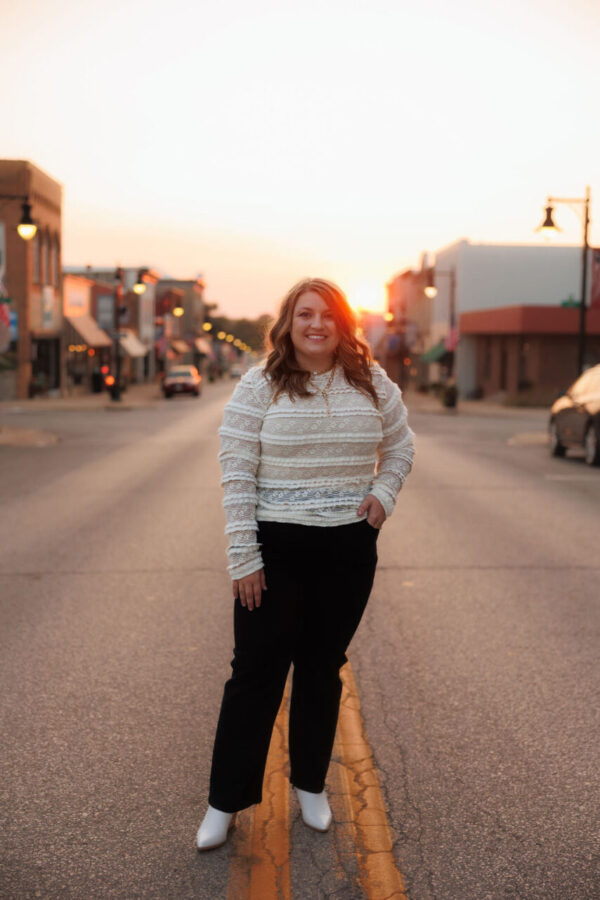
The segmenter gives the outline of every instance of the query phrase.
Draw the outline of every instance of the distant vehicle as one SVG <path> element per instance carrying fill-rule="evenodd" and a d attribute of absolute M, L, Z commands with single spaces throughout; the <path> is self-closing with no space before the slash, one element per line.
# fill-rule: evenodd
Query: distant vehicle
<path fill-rule="evenodd" d="M 162 388 L 165 398 L 170 398 L 175 394 L 190 394 L 198 398 L 202 391 L 202 378 L 195 366 L 186 365 L 173 367 L 163 378 Z"/>
<path fill-rule="evenodd" d="M 243 364 L 239 363 L 233 363 L 230 368 L 230 377 L 235 378 L 240 378 L 244 373 L 244 368 Z"/>
<path fill-rule="evenodd" d="M 563 457 L 569 447 L 583 447 L 587 464 L 595 466 L 600 465 L 600 365 L 596 365 L 583 373 L 571 386 L 566 393 L 555 401 L 551 409 L 549 423 L 550 451 L 552 456 Z"/>

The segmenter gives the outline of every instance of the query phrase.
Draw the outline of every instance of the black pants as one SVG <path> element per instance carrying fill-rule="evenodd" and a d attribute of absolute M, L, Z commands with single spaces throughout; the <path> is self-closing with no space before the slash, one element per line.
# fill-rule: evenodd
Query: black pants
<path fill-rule="evenodd" d="M 291 662 L 294 668 L 290 708 L 289 741 L 292 785 L 316 793 L 322 792 L 334 742 L 341 691 L 340 668 L 347 660 L 345 652 L 359 623 L 371 591 L 377 560 L 376 541 L 379 532 L 365 521 L 342 526 L 325 527 L 259 522 L 258 540 L 262 544 L 267 590 L 262 593 L 261 606 L 250 612 L 236 599 L 234 611 L 235 646 L 231 678 L 226 682 L 214 746 L 209 795 L 209 805 L 225 812 L 234 812 L 261 801 L 264 772 L 272 732 Z"/>

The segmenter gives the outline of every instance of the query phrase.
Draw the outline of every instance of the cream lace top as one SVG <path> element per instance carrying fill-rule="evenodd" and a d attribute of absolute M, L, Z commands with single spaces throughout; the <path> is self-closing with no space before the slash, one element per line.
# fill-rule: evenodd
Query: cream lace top
<path fill-rule="evenodd" d="M 262 560 L 256 533 L 258 521 L 286 522 L 316 526 L 336 526 L 358 521 L 356 510 L 368 493 L 375 495 L 389 516 L 413 461 L 413 434 L 407 423 L 407 412 L 399 390 L 378 364 L 373 365 L 373 381 L 379 400 L 379 410 L 370 398 L 346 382 L 341 367 L 337 367 L 328 393 L 329 413 L 323 396 L 315 391 L 311 397 L 291 399 L 284 393 L 273 403 L 273 390 L 261 366 L 250 369 L 240 381 L 226 407 L 220 431 L 222 480 L 229 546 L 229 571 L 232 578 L 239 579 L 261 568 Z M 330 376 L 330 372 L 312 378 L 313 385 L 325 388 Z"/>

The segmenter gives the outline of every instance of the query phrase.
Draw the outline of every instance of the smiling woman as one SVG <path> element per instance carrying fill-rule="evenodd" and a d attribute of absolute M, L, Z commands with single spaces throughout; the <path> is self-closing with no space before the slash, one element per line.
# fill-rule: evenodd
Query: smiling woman
<path fill-rule="evenodd" d="M 214 747 L 208 811 L 196 837 L 198 850 L 208 850 L 225 842 L 234 812 L 260 802 L 267 751 L 290 665 L 294 665 L 290 712 L 291 781 L 296 789 L 305 825 L 326 832 L 332 817 L 324 787 L 335 735 L 341 689 L 339 671 L 346 661 L 346 650 L 367 605 L 377 561 L 377 537 L 413 464 L 413 437 L 399 389 L 371 359 L 369 348 L 356 333 L 356 319 L 342 291 L 330 281 L 312 278 L 300 282 L 289 291 L 269 335 L 271 351 L 264 366 L 253 368 L 243 377 L 226 408 L 221 429 L 221 459 L 234 605 L 235 646 L 232 678 L 226 683 Z"/>

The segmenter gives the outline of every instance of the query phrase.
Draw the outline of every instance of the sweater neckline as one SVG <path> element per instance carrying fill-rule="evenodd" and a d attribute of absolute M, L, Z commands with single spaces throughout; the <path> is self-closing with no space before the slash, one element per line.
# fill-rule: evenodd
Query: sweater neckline
<path fill-rule="evenodd" d="M 332 376 L 332 372 L 337 368 L 337 363 L 334 362 L 333 366 L 332 366 L 326 371 L 321 373 L 317 373 L 313 371 L 310 371 L 310 376 L 311 380 L 318 379 L 327 379 Z"/>

